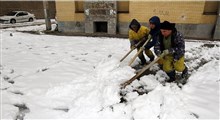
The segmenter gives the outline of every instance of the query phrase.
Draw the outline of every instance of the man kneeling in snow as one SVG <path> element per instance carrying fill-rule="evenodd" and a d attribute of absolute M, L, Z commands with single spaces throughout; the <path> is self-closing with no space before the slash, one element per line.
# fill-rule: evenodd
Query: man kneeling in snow
<path fill-rule="evenodd" d="M 184 61 L 185 46 L 185 42 L 182 34 L 176 30 L 175 25 L 175 23 L 171 23 L 167 21 L 164 21 L 164 22 L 160 24 L 160 31 L 161 31 L 157 38 L 157 42 L 155 46 L 154 47 L 154 51 L 157 56 L 158 56 L 162 53 L 164 53 L 165 56 L 159 60 L 159 64 L 162 63 L 163 65 L 163 70 L 166 72 L 170 79 L 166 82 L 172 82 L 176 80 L 176 71 L 181 72 L 182 72 L 182 76 L 183 78 L 187 76 L 188 72 L 188 68 L 185 66 Z"/>

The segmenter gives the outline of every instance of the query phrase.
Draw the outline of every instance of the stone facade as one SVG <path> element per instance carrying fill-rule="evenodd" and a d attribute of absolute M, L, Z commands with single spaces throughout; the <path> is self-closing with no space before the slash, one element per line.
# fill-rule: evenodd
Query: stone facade
<path fill-rule="evenodd" d="M 84 8 L 85 18 L 85 33 L 105 32 L 106 32 L 109 34 L 116 34 L 117 15 L 116 11 L 117 6 L 116 1 L 86 1 L 85 4 Z"/>

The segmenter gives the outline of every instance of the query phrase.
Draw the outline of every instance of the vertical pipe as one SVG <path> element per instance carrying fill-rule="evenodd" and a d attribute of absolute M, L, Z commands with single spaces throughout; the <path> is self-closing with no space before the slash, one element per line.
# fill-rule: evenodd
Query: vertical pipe
<path fill-rule="evenodd" d="M 47 0 L 43 0 L 44 13 L 46 26 L 46 30 L 51 30 L 51 22 L 49 12 L 48 5 L 48 1 Z"/>
<path fill-rule="evenodd" d="M 215 26 L 214 36 L 213 39 L 218 40 L 220 40 L 220 2 L 218 2 L 218 7 L 217 20 Z"/>

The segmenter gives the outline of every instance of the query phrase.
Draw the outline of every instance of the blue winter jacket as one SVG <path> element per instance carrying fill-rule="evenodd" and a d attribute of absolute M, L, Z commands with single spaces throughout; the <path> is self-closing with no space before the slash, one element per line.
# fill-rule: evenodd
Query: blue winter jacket
<path fill-rule="evenodd" d="M 157 36 L 160 32 L 160 18 L 156 16 L 154 16 L 150 18 L 149 21 L 151 23 L 155 24 L 155 28 L 150 30 L 150 33 L 148 33 L 152 36 L 152 40 L 144 47 L 147 49 L 149 49 L 155 45 L 157 41 L 157 37 L 156 39 Z"/>

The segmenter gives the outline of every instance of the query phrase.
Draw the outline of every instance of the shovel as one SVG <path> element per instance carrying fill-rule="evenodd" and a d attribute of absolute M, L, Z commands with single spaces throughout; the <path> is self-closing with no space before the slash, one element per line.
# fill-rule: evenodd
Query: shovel
<path fill-rule="evenodd" d="M 131 66 L 131 65 L 138 56 L 144 49 L 144 46 L 150 41 L 151 37 L 150 35 L 149 38 L 147 40 L 139 50 L 135 55 L 130 61 L 128 65 Z"/>
<path fill-rule="evenodd" d="M 161 58 L 165 55 L 164 54 L 163 52 L 162 54 L 149 64 L 142 68 L 140 72 L 139 72 L 130 79 L 127 81 L 121 84 L 121 88 L 124 88 L 135 80 L 143 73 L 152 66 Z"/>
<path fill-rule="evenodd" d="M 121 63 L 133 50 L 137 48 L 137 46 L 139 46 L 141 42 L 140 40 L 137 44 L 138 45 L 134 45 L 136 46 L 131 49 L 130 50 L 120 61 Z"/>

